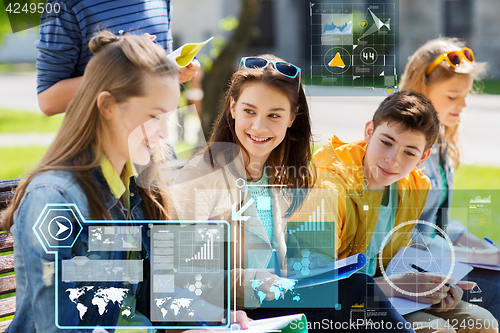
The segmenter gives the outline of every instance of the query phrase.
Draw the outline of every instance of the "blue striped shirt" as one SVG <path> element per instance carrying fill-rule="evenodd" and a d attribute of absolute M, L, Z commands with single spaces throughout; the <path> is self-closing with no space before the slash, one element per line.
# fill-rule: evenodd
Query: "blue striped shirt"
<path fill-rule="evenodd" d="M 35 43 L 38 49 L 37 64 L 37 93 L 39 94 L 61 80 L 82 76 L 92 54 L 87 46 L 96 31 L 106 29 L 118 35 L 120 31 L 138 34 L 148 33 L 156 36 L 156 42 L 165 48 L 167 52 L 172 52 L 172 34 L 170 25 L 171 13 L 171 7 L 170 0 L 48 0 L 61 5 L 61 11 L 54 19 L 46 20 L 42 17 L 40 28 L 40 40 Z"/>

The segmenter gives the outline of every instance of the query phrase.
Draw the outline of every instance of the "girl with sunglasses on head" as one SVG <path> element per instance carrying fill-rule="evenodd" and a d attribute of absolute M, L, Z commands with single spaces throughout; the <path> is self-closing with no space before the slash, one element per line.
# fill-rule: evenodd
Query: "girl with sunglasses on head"
<path fill-rule="evenodd" d="M 180 94 L 176 65 L 169 60 L 165 51 L 146 38 L 132 35 L 118 37 L 106 30 L 91 39 L 89 47 L 94 54 L 86 69 L 81 86 L 69 106 L 59 132 L 37 167 L 17 188 L 15 196 L 3 217 L 2 229 L 11 231 L 15 239 L 14 252 L 17 285 L 16 296 L 16 315 L 6 332 L 61 332 L 61 325 L 68 332 L 90 332 L 95 327 L 136 326 L 135 330 L 125 332 L 155 332 L 147 315 L 150 310 L 149 273 L 138 283 L 110 280 L 101 275 L 92 282 L 89 276 L 100 272 L 80 271 L 85 277 L 84 281 L 70 277 L 74 272 L 69 269 L 69 279 L 62 279 L 64 263 L 76 257 L 88 261 L 97 257 L 101 260 L 143 260 L 145 269 L 150 256 L 150 240 L 147 225 L 142 220 L 169 220 L 165 187 L 150 188 L 138 185 L 142 181 L 144 186 L 150 175 L 155 175 L 155 161 L 164 156 L 162 142 L 166 137 L 166 114 L 176 109 Z M 134 226 L 142 226 L 142 251 L 125 251 L 121 249 L 92 249 L 90 225 L 78 222 L 72 207 L 77 207 L 85 221 L 100 220 L 112 228 L 114 220 L 136 220 Z M 53 251 L 48 253 L 34 229 L 38 219 L 49 205 L 65 205 L 48 225 L 48 233 L 57 243 L 44 236 Z M 149 169 L 138 175 L 134 165 L 149 165 Z M 115 297 L 106 304 L 99 303 L 106 300 L 106 295 L 99 292 L 109 289 L 109 297 Z M 56 221 L 60 228 L 50 232 L 52 221 Z M 246 315 L 240 313 L 238 318 L 246 323 Z M 123 301 L 114 291 L 123 292 Z M 109 329 L 114 332 L 124 332 L 120 329 Z M 38 231 L 44 230 L 39 223 Z"/>
<path fill-rule="evenodd" d="M 500 252 L 498 248 L 472 234 L 459 221 L 451 219 L 449 215 L 449 208 L 452 200 L 453 172 L 459 165 L 460 153 L 458 146 L 458 131 L 461 113 L 466 106 L 465 99 L 473 87 L 473 82 L 485 74 L 485 64 L 476 62 L 473 51 L 456 38 L 443 37 L 429 41 L 421 47 L 410 57 L 401 81 L 401 90 L 416 90 L 425 94 L 434 103 L 441 126 L 441 132 L 432 148 L 432 153 L 422 166 L 422 171 L 430 178 L 432 186 L 421 219 L 434 223 L 445 231 L 453 243 L 457 259 L 493 264 L 500 264 Z M 483 301 L 474 303 L 490 311 L 496 319 L 500 319 L 500 272 L 476 268 L 463 279 L 476 282 L 482 292 L 481 294 L 469 294 L 471 299 L 479 295 Z M 463 291 L 457 287 L 454 295 L 450 294 L 431 311 L 441 312 L 439 316 L 454 315 L 446 312 L 463 312 L 459 318 L 464 319 L 473 308 L 469 304 L 461 300 Z M 449 250 L 449 245 L 440 235 L 436 235 L 436 228 L 419 229 L 420 234 L 425 236 L 425 241 L 431 252 L 446 254 Z"/>
<path fill-rule="evenodd" d="M 297 291 L 283 288 L 279 294 L 276 287 L 286 272 L 287 261 L 292 251 L 290 244 L 295 241 L 287 232 L 287 222 L 300 207 L 305 198 L 317 194 L 312 188 L 315 179 L 310 166 L 312 155 L 312 137 L 309 110 L 303 86 L 300 82 L 300 68 L 272 55 L 263 55 L 256 57 L 245 57 L 241 59 L 239 70 L 232 75 L 223 109 L 215 123 L 208 147 L 189 161 L 176 178 L 171 188 L 175 211 L 179 220 L 225 220 L 231 223 L 231 303 L 239 308 L 247 308 L 249 317 L 255 319 L 272 317 L 304 312 L 309 321 L 316 321 L 315 328 L 323 320 L 348 324 L 350 319 L 350 305 L 364 303 L 368 294 L 381 300 L 386 315 L 382 319 L 404 329 L 404 320 L 374 283 L 367 285 L 365 274 L 358 274 L 337 284 L 327 283 L 310 289 L 304 288 Z M 318 257 L 307 257 L 318 267 L 326 263 Z M 336 304 L 342 304 L 342 310 L 335 310 Z"/>

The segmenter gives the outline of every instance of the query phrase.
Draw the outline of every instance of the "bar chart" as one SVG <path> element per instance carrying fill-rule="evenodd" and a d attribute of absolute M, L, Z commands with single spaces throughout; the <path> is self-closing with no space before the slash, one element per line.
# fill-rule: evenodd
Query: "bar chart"
<path fill-rule="evenodd" d="M 220 230 L 216 229 L 202 229 L 204 228 L 193 231 L 179 231 L 179 266 L 180 272 L 195 272 L 199 273 L 214 272 L 218 271 L 220 268 L 220 247 L 221 239 Z"/>
<path fill-rule="evenodd" d="M 317 196 L 309 196 L 308 201 L 307 208 L 303 208 L 291 218 L 287 224 L 287 233 L 290 239 L 295 240 L 288 242 L 287 246 L 291 248 L 297 247 L 304 248 L 331 248 L 334 244 L 334 222 L 332 218 L 333 214 L 332 210 L 331 197 L 319 195 Z"/>

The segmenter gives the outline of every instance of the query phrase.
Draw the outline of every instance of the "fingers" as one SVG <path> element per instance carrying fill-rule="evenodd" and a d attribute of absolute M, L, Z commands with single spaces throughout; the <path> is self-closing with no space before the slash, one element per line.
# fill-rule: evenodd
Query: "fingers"
<path fill-rule="evenodd" d="M 444 300 L 443 299 L 447 297 L 447 294 L 439 293 L 430 294 L 433 296 L 418 297 L 416 301 L 420 303 L 430 304 L 435 305 L 440 303 Z"/>
<path fill-rule="evenodd" d="M 186 82 L 191 80 L 197 73 L 201 66 L 197 59 L 193 59 L 188 65 L 184 67 L 179 69 L 179 81 L 182 82 Z"/>
<path fill-rule="evenodd" d="M 471 281 L 458 281 L 460 282 L 456 283 L 457 286 L 464 290 L 469 290 L 473 289 L 476 285 L 476 283 Z"/>
<path fill-rule="evenodd" d="M 196 72 L 197 71 L 200 69 L 201 65 L 197 59 L 193 59 L 186 67 Z"/>
<path fill-rule="evenodd" d="M 450 278 L 445 277 L 447 276 L 442 275 L 438 275 L 430 273 L 421 273 L 421 275 L 425 276 L 428 281 L 429 281 L 440 284 L 444 282 L 449 284 L 454 283 L 454 279 L 450 277 Z"/>
<path fill-rule="evenodd" d="M 249 322 L 250 320 L 247 315 L 244 311 L 239 310 L 235 312 L 232 311 L 231 316 L 231 321 L 234 323 L 239 323 L 243 329 L 245 329 L 249 328 Z"/>
<path fill-rule="evenodd" d="M 154 41 L 156 39 L 156 35 L 152 35 L 148 33 L 144 33 L 142 36 L 149 39 L 150 41 Z"/>
<path fill-rule="evenodd" d="M 463 294 L 463 290 L 459 287 L 455 285 L 452 284 L 450 289 L 446 297 L 444 298 L 443 299 L 441 303 L 436 306 L 436 311 L 439 312 L 445 312 L 453 309 L 457 306 L 461 299 Z"/>
<path fill-rule="evenodd" d="M 455 303 L 454 308 L 462 298 L 463 294 L 463 290 L 458 285 L 454 284 L 453 284 L 451 285 L 450 286 L 450 292 L 455 300 Z"/>
<path fill-rule="evenodd" d="M 419 288 L 419 292 L 424 292 L 428 291 L 433 290 L 441 284 L 441 283 L 431 282 L 427 282 L 429 283 L 420 283 Z M 442 284 L 442 286 L 438 289 L 433 292 L 437 293 L 441 293 L 445 294 L 449 291 L 450 287 L 445 284 Z"/>

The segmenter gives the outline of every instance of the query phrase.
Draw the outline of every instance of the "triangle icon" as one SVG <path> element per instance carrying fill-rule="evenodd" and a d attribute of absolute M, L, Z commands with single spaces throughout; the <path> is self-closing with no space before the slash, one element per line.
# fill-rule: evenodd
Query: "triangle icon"
<path fill-rule="evenodd" d="M 362 21 L 361 24 L 363 27 L 366 25 L 366 21 Z"/>
<path fill-rule="evenodd" d="M 379 73 L 379 76 L 384 76 L 385 75 L 385 71 L 382 71 L 380 75 Z"/>
<path fill-rule="evenodd" d="M 64 225 L 61 223 L 57 221 L 56 222 L 59 228 L 58 232 L 56 233 L 56 237 L 57 236 L 69 229 L 69 228 Z"/>
<path fill-rule="evenodd" d="M 328 65 L 331 67 L 337 67 L 344 68 L 345 66 L 345 64 L 341 58 L 339 53 L 338 51 L 333 59 L 332 59 Z"/>
<path fill-rule="evenodd" d="M 390 95 L 393 89 L 386 89 L 387 93 Z"/>
<path fill-rule="evenodd" d="M 482 293 L 482 289 L 478 287 L 480 286 L 477 285 L 477 282 L 476 285 L 473 289 L 468 292 L 473 293 Z"/>

